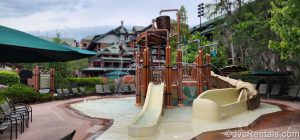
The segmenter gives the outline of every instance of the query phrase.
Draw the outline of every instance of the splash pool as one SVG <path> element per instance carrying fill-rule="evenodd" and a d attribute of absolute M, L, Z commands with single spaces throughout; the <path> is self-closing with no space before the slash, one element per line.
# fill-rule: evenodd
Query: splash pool
<path fill-rule="evenodd" d="M 158 135 L 153 139 L 161 140 L 166 139 L 191 139 L 200 134 L 204 132 L 218 130 L 234 128 L 247 126 L 264 114 L 268 114 L 274 112 L 280 111 L 280 108 L 274 105 L 262 103 L 258 109 L 251 111 L 246 111 L 238 115 L 217 122 L 213 122 L 197 120 L 192 119 L 192 107 L 177 108 L 164 110 L 164 116 L 162 116 L 160 127 L 160 131 Z M 113 119 L 114 121 L 112 126 L 96 139 L 99 140 L 107 140 L 124 139 L 128 139 L 128 126 L 131 121 L 140 110 L 140 108 L 134 105 L 135 97 L 127 97 L 125 98 L 108 98 L 96 100 L 86 101 L 78 102 L 80 103 L 71 104 L 71 107 L 90 117 L 101 118 Z"/>

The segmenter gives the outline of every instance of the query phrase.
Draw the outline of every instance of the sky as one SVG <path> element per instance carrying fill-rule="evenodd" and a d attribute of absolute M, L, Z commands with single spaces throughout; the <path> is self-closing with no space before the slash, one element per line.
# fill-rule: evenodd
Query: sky
<path fill-rule="evenodd" d="M 188 19 L 188 23 L 191 27 L 199 24 L 199 19 L 197 16 L 197 5 L 200 3 L 208 3 L 215 0 L 0 0 L 0 25 L 6 26 L 12 28 L 30 33 L 39 36 L 55 36 L 56 32 L 60 33 L 62 37 L 74 38 L 78 40 L 90 35 L 102 34 L 120 25 L 122 19 L 125 26 L 131 28 L 133 25 L 144 26 L 151 24 L 152 19 L 159 16 L 159 11 L 163 9 L 179 9 L 182 4 L 186 8 Z M 175 13 L 167 13 L 170 17 L 175 19 Z"/>

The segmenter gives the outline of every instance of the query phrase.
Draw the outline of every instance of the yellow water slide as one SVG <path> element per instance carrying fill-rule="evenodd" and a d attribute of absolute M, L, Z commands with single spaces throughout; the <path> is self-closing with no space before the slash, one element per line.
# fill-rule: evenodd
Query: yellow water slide
<path fill-rule="evenodd" d="M 148 86 L 146 99 L 142 109 L 132 121 L 129 125 L 128 128 L 128 137 L 132 139 L 148 139 L 152 138 L 157 135 L 161 116 L 162 115 L 163 103 L 164 83 L 162 83 L 158 85 L 154 85 L 151 81 Z"/>
<path fill-rule="evenodd" d="M 217 75 L 211 72 L 211 76 L 223 81 L 230 85 L 233 88 L 227 88 L 207 90 L 197 97 L 193 102 L 193 118 L 195 119 L 215 121 L 221 120 L 243 112 L 249 110 L 251 108 L 256 109 L 260 104 L 254 100 L 259 100 L 259 97 L 257 96 L 257 92 L 254 85 L 250 83 L 239 80 L 232 79 L 228 77 L 224 77 L 219 75 Z M 259 104 L 257 105 L 255 104 L 253 108 L 251 102 L 252 100 Z"/>

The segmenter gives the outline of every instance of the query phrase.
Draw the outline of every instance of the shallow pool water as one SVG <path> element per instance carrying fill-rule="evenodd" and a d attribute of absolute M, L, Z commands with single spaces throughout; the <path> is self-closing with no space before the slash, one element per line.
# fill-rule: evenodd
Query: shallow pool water
<path fill-rule="evenodd" d="M 168 139 L 178 139 L 182 140 L 186 139 L 190 139 L 198 135 L 203 132 L 247 126 L 258 118 L 262 115 L 274 112 L 280 111 L 279 107 L 269 104 L 261 103 L 260 107 L 253 111 L 247 111 L 240 114 L 224 120 L 216 122 L 211 122 L 196 120 L 192 119 L 192 108 L 190 107 L 169 109 L 164 109 L 164 115 L 161 120 L 160 130 L 158 136 L 154 138 L 163 140 Z M 85 101 L 77 103 L 71 105 L 72 108 L 76 109 L 85 114 L 92 117 L 101 118 L 105 118 L 114 119 L 114 122 L 112 126 L 100 136 L 96 140 L 114 140 L 127 139 L 128 129 L 128 125 L 134 117 L 140 110 L 140 108 L 134 105 L 135 101 L 135 97 L 129 97 L 127 98 L 112 98 L 95 100 L 89 101 Z"/>

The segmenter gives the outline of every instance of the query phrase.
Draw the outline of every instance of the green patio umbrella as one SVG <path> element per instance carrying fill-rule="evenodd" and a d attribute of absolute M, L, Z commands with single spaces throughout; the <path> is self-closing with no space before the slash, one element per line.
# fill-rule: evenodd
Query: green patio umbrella
<path fill-rule="evenodd" d="M 117 71 L 113 71 L 106 74 L 104 75 L 107 76 L 112 76 L 116 75 L 119 76 L 117 75 L 123 76 L 129 74 L 118 70 Z"/>
<path fill-rule="evenodd" d="M 13 29 L 6 27 L 0 25 L 0 62 L 19 63 L 23 63 L 46 62 L 61 62 L 80 59 L 96 55 L 96 53 L 91 51 L 83 50 L 76 48 L 61 45 L 53 43 L 48 41 L 26 33 Z"/>

